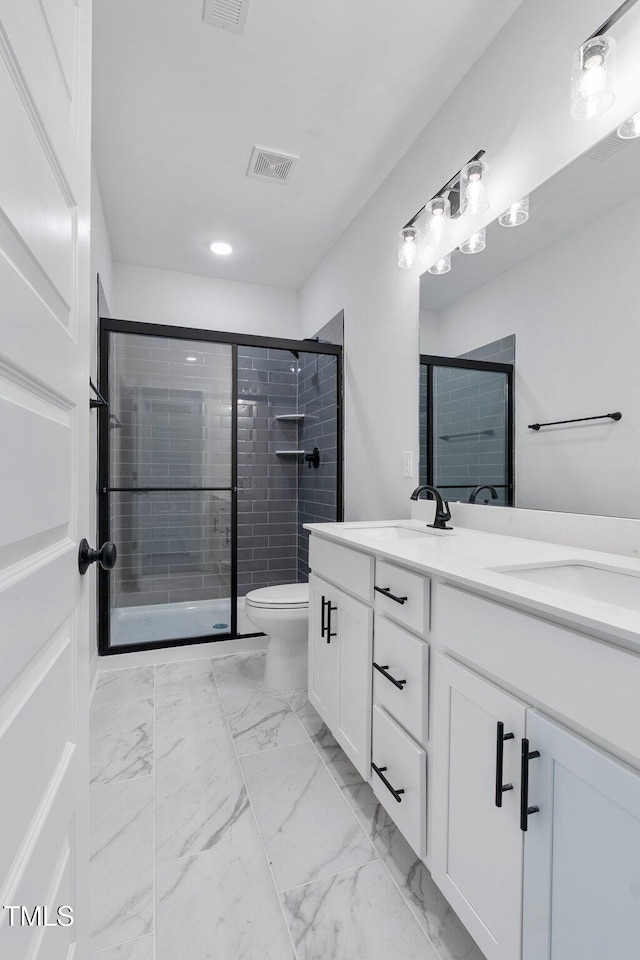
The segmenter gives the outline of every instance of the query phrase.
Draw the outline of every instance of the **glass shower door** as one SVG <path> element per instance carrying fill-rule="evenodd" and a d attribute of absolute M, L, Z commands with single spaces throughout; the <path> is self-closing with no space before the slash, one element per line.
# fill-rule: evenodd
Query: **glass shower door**
<path fill-rule="evenodd" d="M 234 518 L 233 393 L 234 346 L 229 344 L 107 331 L 108 435 L 108 477 L 101 494 L 109 501 L 102 515 L 109 527 L 106 538 L 116 542 L 119 560 L 106 583 L 108 647 L 140 647 L 209 637 L 215 639 L 235 633 L 235 587 L 233 571 Z"/>

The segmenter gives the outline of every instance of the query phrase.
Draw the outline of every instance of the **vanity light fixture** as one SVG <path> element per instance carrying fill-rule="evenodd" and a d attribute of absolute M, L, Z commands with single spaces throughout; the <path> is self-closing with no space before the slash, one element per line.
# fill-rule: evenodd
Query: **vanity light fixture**
<path fill-rule="evenodd" d="M 638 111 L 621 124 L 618 129 L 617 132 L 618 137 L 622 139 L 632 139 L 640 137 L 640 111 Z"/>
<path fill-rule="evenodd" d="M 451 254 L 447 254 L 427 269 L 429 273 L 435 275 L 442 275 L 451 271 Z"/>
<path fill-rule="evenodd" d="M 405 227 L 400 231 L 398 249 L 398 267 L 405 269 L 410 269 L 417 265 L 420 245 L 420 232 L 417 227 L 410 225 Z"/>
<path fill-rule="evenodd" d="M 529 218 L 529 197 L 528 195 L 511 204 L 509 208 L 499 217 L 499 224 L 506 227 L 516 227 L 526 222 Z"/>
<path fill-rule="evenodd" d="M 233 250 L 233 246 L 229 243 L 225 241 L 215 241 L 210 244 L 210 249 L 214 254 L 222 256 L 226 256 L 231 254 Z"/>
<path fill-rule="evenodd" d="M 437 195 L 425 204 L 425 217 L 424 238 L 426 243 L 433 246 L 439 246 L 448 241 L 450 237 L 451 203 L 448 197 Z"/>
<path fill-rule="evenodd" d="M 459 246 L 460 252 L 464 254 L 475 254 L 484 250 L 486 246 L 486 229 L 484 228 L 473 234 Z"/>
<path fill-rule="evenodd" d="M 580 47 L 574 54 L 571 78 L 571 114 L 574 119 L 582 121 L 592 119 L 606 112 L 615 101 L 616 45 L 615 39 L 607 34 L 610 28 L 636 4 L 639 0 L 625 0 L 614 12 Z"/>
<path fill-rule="evenodd" d="M 488 165 L 481 160 L 474 160 L 465 166 L 461 171 L 460 190 L 460 202 L 462 214 L 466 216 L 477 216 L 489 210 L 488 187 Z"/>

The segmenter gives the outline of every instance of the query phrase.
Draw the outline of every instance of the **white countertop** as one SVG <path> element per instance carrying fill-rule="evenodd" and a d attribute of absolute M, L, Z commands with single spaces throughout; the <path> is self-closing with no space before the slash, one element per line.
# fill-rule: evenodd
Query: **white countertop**
<path fill-rule="evenodd" d="M 462 587 L 571 627 L 586 631 L 610 642 L 640 651 L 640 613 L 632 609 L 574 594 L 548 586 L 525 581 L 491 568 L 573 563 L 604 567 L 617 572 L 638 577 L 638 593 L 640 599 L 640 560 L 613 554 L 479 531 L 457 526 L 450 531 L 431 531 L 422 538 L 403 540 L 377 540 L 371 531 L 371 527 L 401 527 L 422 531 L 426 529 L 425 521 L 404 520 L 381 522 L 304 524 L 305 528 L 316 535 L 399 564 L 424 575 Z"/>

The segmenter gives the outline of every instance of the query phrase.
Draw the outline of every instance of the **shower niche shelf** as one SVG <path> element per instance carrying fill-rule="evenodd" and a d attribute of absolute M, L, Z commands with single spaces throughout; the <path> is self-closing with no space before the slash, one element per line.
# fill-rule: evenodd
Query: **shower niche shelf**
<path fill-rule="evenodd" d="M 302 422 L 305 418 L 305 414 L 282 414 L 275 417 L 276 421 L 293 422 Z"/>

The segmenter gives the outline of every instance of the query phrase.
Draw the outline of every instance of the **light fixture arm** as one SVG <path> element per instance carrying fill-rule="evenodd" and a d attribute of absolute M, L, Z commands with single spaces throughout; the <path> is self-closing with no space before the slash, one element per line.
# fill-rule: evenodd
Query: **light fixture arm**
<path fill-rule="evenodd" d="M 608 30 L 624 16 L 639 0 L 625 0 L 611 15 L 608 19 L 595 30 L 590 36 L 586 38 L 585 43 L 599 36 L 606 34 Z"/>
<path fill-rule="evenodd" d="M 427 203 L 439 196 L 442 196 L 447 190 L 451 189 L 460 178 L 464 167 L 473 162 L 479 160 L 485 155 L 486 151 L 481 149 L 463 165 L 449 181 L 440 188 Z M 425 210 L 426 204 L 421 207 L 405 225 L 403 229 L 414 226 L 416 222 Z M 631 2 L 634 3 L 639 0 L 627 0 L 627 3 Z"/>

